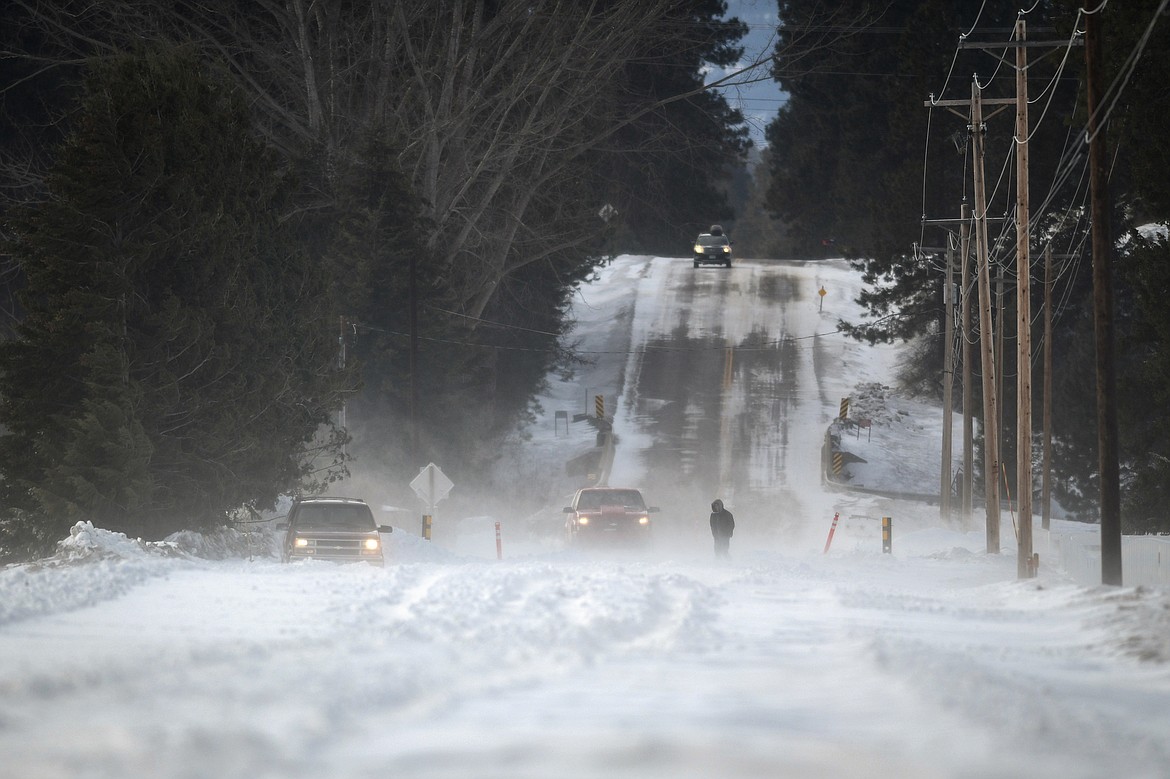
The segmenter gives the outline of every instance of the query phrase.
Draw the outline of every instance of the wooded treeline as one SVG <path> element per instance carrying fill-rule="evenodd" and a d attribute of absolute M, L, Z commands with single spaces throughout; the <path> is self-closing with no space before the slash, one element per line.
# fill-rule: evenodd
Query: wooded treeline
<path fill-rule="evenodd" d="M 935 250 L 947 234 L 923 221 L 955 217 L 971 195 L 971 136 L 962 118 L 922 102 L 968 97 L 973 73 L 990 98 L 1015 94 L 1006 52 L 956 48 L 961 36 L 1006 42 L 1020 9 L 990 0 L 977 11 L 959 0 L 777 1 L 781 23 L 774 69 L 789 99 L 768 129 L 769 146 L 750 186 L 740 170 L 747 142 L 740 115 L 703 83 L 703 68 L 736 63 L 744 28 L 718 0 L 567 1 L 179 0 L 15 0 L 4 7 L 0 70 L 0 555 L 41 552 L 80 518 L 148 538 L 215 523 L 238 506 L 267 507 L 281 493 L 318 490 L 363 457 L 388 475 L 408 475 L 431 459 L 460 475 L 491 461 L 498 436 L 523 418 L 543 376 L 574 361 L 559 345 L 572 288 L 618 250 L 678 254 L 680 244 L 711 221 L 734 220 L 727 188 L 748 190 L 738 225 L 741 247 L 782 247 L 789 256 L 849 256 L 865 274 L 872 324 L 843 323 L 857 337 L 882 340 L 928 336 L 921 366 L 942 364 L 943 268 Z M 1170 349 L 1170 250 L 1165 239 L 1134 234 L 1134 226 L 1170 220 L 1170 28 L 1157 0 L 1105 6 L 1107 78 L 1119 88 L 1109 107 L 1118 354 L 1126 529 L 1168 529 Z M 1055 468 L 1059 501 L 1089 520 L 1096 517 L 1096 445 L 1090 264 L 1088 260 L 1082 53 L 1056 49 L 1031 55 L 1034 314 L 1041 311 L 1040 257 L 1049 243 L 1060 257 L 1055 300 Z M 1001 115 L 987 120 L 989 200 L 996 265 L 1014 285 L 1012 121 Z M 1033 38 L 1070 39 L 1079 4 L 1044 0 L 1027 12 Z M 1015 406 L 1012 294 L 1004 314 L 1004 408 Z M 936 391 L 942 372 L 922 369 L 908 379 Z M 411 359 L 412 321 L 422 346 Z"/>
<path fill-rule="evenodd" d="M 219 522 L 237 506 L 269 507 L 280 494 L 315 489 L 343 474 L 354 451 L 376 459 L 389 478 L 439 459 L 450 472 L 473 471 L 490 457 L 497 437 L 522 418 L 541 377 L 573 360 L 557 346 L 571 289 L 619 246 L 675 254 L 678 241 L 728 210 L 721 186 L 748 146 L 740 115 L 703 86 L 703 64 L 730 65 L 745 28 L 716 0 L 572 1 L 350 0 L 315 4 L 298 0 L 112 0 L 105 2 L 14 0 L 4 10 L 1 123 L 5 343 L 0 346 L 0 550 L 12 555 L 42 551 L 81 518 L 147 538 Z M 411 321 L 423 346 L 411 360 Z"/>
<path fill-rule="evenodd" d="M 861 299 L 872 315 L 870 324 L 843 323 L 856 335 L 878 341 L 923 336 L 927 352 L 910 370 L 909 381 L 941 395 L 944 267 L 938 247 L 946 246 L 946 230 L 923 221 L 958 218 L 962 201 L 973 206 L 971 141 L 965 115 L 923 105 L 929 99 L 970 99 L 973 73 L 985 98 L 1015 98 L 1014 52 L 1004 48 L 960 48 L 960 42 L 1008 42 L 1021 8 L 1008 2 L 966 3 L 948 0 L 843 1 L 781 0 L 776 76 L 790 98 L 770 126 L 770 210 L 784 222 L 795 254 L 849 256 L 871 284 Z M 1163 229 L 1170 219 L 1170 25 L 1161 0 L 1138 0 L 1103 5 L 1109 110 L 1110 194 L 1115 210 L 1111 231 L 1119 246 L 1113 256 L 1124 526 L 1127 531 L 1170 530 L 1170 419 L 1165 402 L 1170 391 L 1170 252 Z M 1058 258 L 1054 300 L 1054 470 L 1057 500 L 1084 520 L 1098 519 L 1097 450 L 1091 261 L 1089 257 L 1083 49 L 1061 45 L 1029 50 L 1031 255 L 1034 368 L 1035 457 L 1040 454 L 1043 251 L 1049 245 Z M 1015 243 L 1014 108 L 994 117 L 988 108 L 985 137 L 993 274 L 1004 273 L 1006 312 L 994 331 L 1003 334 L 1003 426 L 1012 431 L 1015 417 Z M 1082 3 L 1041 0 L 1025 13 L 1029 41 L 1071 41 Z M 1011 492 L 1016 495 L 1014 435 L 1006 435 L 1003 456 Z M 1150 222 L 1163 224 L 1162 238 L 1138 235 L 1133 229 Z M 832 47 L 820 45 L 826 36 L 849 29 Z M 981 396 L 978 365 L 974 393 Z"/>

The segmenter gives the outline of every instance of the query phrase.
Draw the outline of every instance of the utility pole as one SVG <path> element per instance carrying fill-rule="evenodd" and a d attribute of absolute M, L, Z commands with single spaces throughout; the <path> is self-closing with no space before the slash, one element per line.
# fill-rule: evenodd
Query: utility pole
<path fill-rule="evenodd" d="M 1119 586 L 1123 584 L 1121 544 L 1119 460 L 1115 401 L 1116 381 L 1113 349 L 1113 300 L 1111 278 L 1111 240 L 1106 153 L 1103 117 L 1099 115 L 1102 93 L 1102 43 L 1099 11 L 1085 16 L 1085 39 L 1089 158 L 1096 356 L 1097 406 L 1101 519 L 1101 550 L 1102 584 Z"/>
<path fill-rule="evenodd" d="M 987 553 L 1000 553 L 999 456 L 999 420 L 996 379 L 995 347 L 991 281 L 989 265 L 988 222 L 984 168 L 985 138 L 984 105 L 1013 106 L 1016 101 L 1007 99 L 982 99 L 978 77 L 973 77 L 970 102 L 955 100 L 930 100 L 925 106 L 968 107 L 967 126 L 969 136 L 972 140 L 973 160 L 976 270 L 983 392 L 984 476 Z M 971 410 L 970 351 L 970 311 L 969 294 L 964 287 L 965 415 Z M 973 422 L 965 417 L 965 479 L 968 494 L 963 505 L 966 513 L 970 508 L 970 478 L 973 455 Z M 964 203 L 961 228 L 964 246 L 968 245 L 967 226 L 970 211 Z M 963 260 L 967 261 L 968 251 L 964 247 Z M 965 272 L 964 285 L 968 284 Z"/>
<path fill-rule="evenodd" d="M 961 514 L 964 523 L 970 519 L 972 508 L 973 462 L 973 396 L 972 349 L 973 337 L 971 313 L 971 296 L 969 292 L 969 281 L 972 277 L 969 266 L 970 248 L 970 206 L 964 201 L 961 207 L 960 238 L 962 293 L 961 297 L 963 378 L 962 382 L 963 426 L 963 476 L 960 490 Z"/>
<path fill-rule="evenodd" d="M 962 479 L 960 488 L 961 518 L 964 523 L 971 517 L 973 472 L 973 424 L 972 347 L 974 336 L 971 320 L 970 226 L 971 211 L 965 199 L 961 206 L 961 217 L 957 219 L 923 219 L 923 225 L 959 225 L 959 237 L 957 241 L 961 254 L 960 282 L 957 286 L 954 282 L 956 240 L 953 233 L 948 232 L 948 245 L 944 248 L 928 248 L 931 253 L 943 252 L 947 265 L 944 283 L 944 403 L 943 451 L 940 472 L 940 516 L 945 518 L 949 516 L 953 507 L 951 489 L 953 450 L 953 388 L 956 360 L 954 345 L 955 325 L 959 324 L 962 341 L 961 354 L 963 391 L 963 452 Z M 962 105 L 969 108 L 967 101 L 932 101 L 926 105 Z M 961 305 L 955 302 L 956 288 L 960 294 Z M 1006 101 L 984 101 L 1002 104 Z M 961 322 L 956 321 L 956 316 L 961 316 Z"/>
<path fill-rule="evenodd" d="M 978 79 L 974 78 L 972 84 L 971 111 L 971 132 L 973 139 L 974 162 L 973 166 L 976 230 L 977 271 L 979 292 L 981 351 L 983 376 L 984 412 L 983 422 L 984 438 L 986 525 L 986 544 L 988 553 L 1000 553 L 999 519 L 1000 515 L 998 482 L 999 478 L 998 409 L 996 393 L 996 371 L 993 334 L 990 273 L 988 263 L 987 212 L 984 173 L 984 141 L 985 127 L 983 121 L 981 92 Z"/>
<path fill-rule="evenodd" d="M 1031 302 L 1030 287 L 1028 136 L 1029 132 L 1026 46 L 1020 45 L 1016 50 L 1016 85 L 1017 233 L 1017 488 L 1019 512 L 1018 565 L 1018 578 L 1032 578 L 1035 574 L 1033 553 L 1032 472 Z M 1015 35 L 1017 41 L 1022 43 L 1026 37 L 1025 21 L 1021 18 L 1017 21 Z"/>
<path fill-rule="evenodd" d="M 339 315 L 339 329 L 337 366 L 339 371 L 344 372 L 347 366 L 347 352 L 345 340 L 346 330 L 346 319 L 344 315 Z M 344 430 L 347 428 L 347 405 L 344 399 L 338 412 L 338 427 Z M 346 446 L 343 442 L 342 447 L 342 452 L 343 458 L 346 454 Z"/>
<path fill-rule="evenodd" d="M 994 348 L 996 391 L 995 390 L 997 416 L 995 422 L 998 447 L 999 470 L 996 475 L 997 479 L 1006 480 L 1003 456 L 1005 436 L 1005 352 L 1006 314 L 1005 295 L 1005 266 L 1004 253 L 1001 247 L 1003 232 L 997 238 L 994 252 L 989 246 L 989 264 L 991 256 L 995 258 L 995 322 L 994 326 L 995 344 Z"/>
<path fill-rule="evenodd" d="M 417 267 L 415 252 L 411 252 L 409 268 L 409 300 L 410 334 L 409 364 L 410 380 L 410 455 L 412 465 L 417 465 L 420 457 L 418 417 L 419 413 L 418 340 Z"/>
<path fill-rule="evenodd" d="M 1047 531 L 1050 527 L 1051 492 L 1052 408 L 1052 376 L 1053 354 L 1052 291 L 1053 281 L 1052 252 L 1050 243 L 1045 250 L 1044 327 L 1043 369 L 1044 373 L 1042 395 L 1043 413 L 1042 411 L 1043 442 L 1042 489 L 1041 493 L 1042 507 L 1042 528 Z"/>
<path fill-rule="evenodd" d="M 983 373 L 984 412 L 983 416 L 987 541 L 987 551 L 994 554 L 1000 551 L 999 527 L 1000 430 L 1002 422 L 1000 412 L 1000 384 L 1002 373 L 997 364 L 997 355 L 1002 355 L 1002 344 L 997 350 L 993 321 L 984 171 L 984 119 L 982 109 L 985 104 L 1016 104 L 1018 114 L 1021 110 L 1020 96 L 1010 101 L 981 98 L 979 79 L 975 76 L 972 85 L 968 130 L 973 140 L 974 162 L 976 270 L 978 280 L 981 354 Z M 1017 40 L 1010 43 L 984 43 L 967 40 L 960 41 L 959 47 L 992 50 L 1033 47 L 1051 48 L 1069 46 L 1067 41 L 1022 41 L 1023 30 L 1020 26 Z M 1027 137 L 1026 98 L 1023 107 L 1024 132 L 1017 131 L 1017 137 L 1026 141 Z M 1000 267 L 997 295 L 1002 313 L 1002 265 Z M 927 105 L 953 105 L 959 101 L 932 100 Z M 1026 70 L 1021 64 L 1017 78 L 1026 78 Z M 998 326 L 1001 339 L 1003 329 L 1001 321 Z M 1030 485 L 1027 489 L 1030 509 Z M 1018 57 L 1017 63 L 1027 64 Z M 1025 362 L 1030 368 L 1030 357 Z"/>
<path fill-rule="evenodd" d="M 945 256 L 946 260 L 946 269 L 944 289 L 944 307 L 945 313 L 944 336 L 944 367 L 943 378 L 944 382 L 942 446 L 942 459 L 940 471 L 940 517 L 944 520 L 949 520 L 951 511 L 952 410 L 952 397 L 954 378 L 954 363 L 953 334 L 954 328 L 953 273 L 954 261 L 952 236 L 948 234 Z"/>

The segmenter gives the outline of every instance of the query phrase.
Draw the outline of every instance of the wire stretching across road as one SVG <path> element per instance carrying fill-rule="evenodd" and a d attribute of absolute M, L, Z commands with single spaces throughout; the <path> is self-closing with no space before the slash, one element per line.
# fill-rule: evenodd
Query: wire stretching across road
<path fill-rule="evenodd" d="M 645 345 L 636 349 L 612 350 L 579 350 L 564 347 L 560 350 L 580 355 L 630 354 L 648 351 L 685 352 L 719 351 L 728 347 L 721 345 L 694 347 L 678 347 Z M 530 352 L 555 352 L 558 348 L 524 347 L 492 344 L 424 336 L 420 335 L 418 340 L 459 346 Z M 734 346 L 735 350 L 743 352 L 772 350 L 789 343 L 810 340 L 840 334 L 844 331 L 839 328 L 835 330 L 803 336 L 791 336 L 772 340 L 757 346 Z M 409 333 L 357 323 L 353 323 L 354 329 L 409 338 Z M 497 327 L 537 333 L 541 332 L 518 326 L 514 327 L 500 323 L 492 323 Z"/>

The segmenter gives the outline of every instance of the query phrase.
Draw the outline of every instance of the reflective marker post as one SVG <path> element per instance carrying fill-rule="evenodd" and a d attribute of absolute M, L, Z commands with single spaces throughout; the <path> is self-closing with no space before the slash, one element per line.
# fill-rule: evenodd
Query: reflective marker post
<path fill-rule="evenodd" d="M 883 553 L 892 553 L 892 518 L 887 516 L 882 516 L 882 549 Z"/>
<path fill-rule="evenodd" d="M 427 514 L 422 516 L 422 538 L 429 541 L 432 535 L 432 515 Z"/>
<path fill-rule="evenodd" d="M 826 542 L 823 553 L 828 553 L 839 519 L 839 512 L 836 512 L 833 518 L 830 530 Z"/>
<path fill-rule="evenodd" d="M 501 522 L 497 521 L 495 523 L 495 533 L 497 557 L 498 560 L 502 560 L 502 549 L 501 526 Z"/>

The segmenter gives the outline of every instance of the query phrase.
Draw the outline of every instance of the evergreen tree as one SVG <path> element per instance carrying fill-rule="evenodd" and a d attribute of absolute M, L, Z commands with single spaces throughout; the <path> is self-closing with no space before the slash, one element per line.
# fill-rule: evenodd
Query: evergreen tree
<path fill-rule="evenodd" d="M 727 6 L 719 0 L 511 4 L 451 1 L 244 4 L 215 0 L 196 4 L 125 0 L 113 12 L 102 3 L 69 13 L 53 4 L 26 4 L 13 11 L 13 50 L 26 52 L 31 85 L 47 84 L 44 61 L 65 77 L 90 53 L 124 49 L 144 41 L 190 40 L 205 61 L 222 57 L 237 87 L 246 95 L 254 128 L 282 156 L 272 169 L 295 168 L 300 182 L 294 208 L 300 249 L 309 251 L 339 299 L 326 328 L 336 340 L 339 317 L 346 317 L 350 362 L 363 373 L 364 391 L 347 409 L 360 458 L 364 439 L 402 461 L 411 378 L 416 379 L 422 403 L 417 416 L 426 458 L 445 463 L 492 456 L 492 438 L 527 412 L 533 392 L 550 369 L 568 364 L 557 343 L 570 293 L 608 254 L 637 245 L 676 254 L 687 249 L 695 231 L 729 215 L 723 186 L 746 141 L 739 117 L 719 95 L 702 90 L 704 68 L 736 61 L 743 24 L 721 18 Z M 407 259 L 417 259 L 421 348 L 412 378 L 408 356 Z M 608 202 L 619 214 L 606 223 L 598 212 Z M 39 99 L 59 100 L 65 92 L 48 90 Z"/>
<path fill-rule="evenodd" d="M 606 189 L 624 228 L 619 238 L 622 250 L 652 252 L 673 256 L 688 253 L 695 235 L 710 225 L 734 219 L 727 192 L 734 170 L 740 166 L 750 143 L 741 111 L 733 110 L 719 91 L 702 89 L 707 66 L 731 67 L 741 59 L 744 50 L 737 44 L 748 29 L 738 18 L 722 19 L 727 9 L 723 0 L 692 0 L 679 4 L 661 19 L 636 57 L 626 66 L 618 85 L 616 118 L 636 115 L 648 106 L 661 103 L 622 130 L 601 154 L 593 156 L 594 167 L 607 178 Z"/>
<path fill-rule="evenodd" d="M 785 0 L 779 4 L 782 27 L 775 72 L 791 98 L 768 131 L 774 160 L 769 206 L 786 220 L 809 254 L 821 253 L 820 238 L 835 239 L 835 251 L 856 259 L 871 286 L 860 299 L 882 326 L 850 329 L 873 340 L 939 333 L 941 267 L 931 259 L 907 250 L 913 242 L 942 243 L 913 221 L 915 217 L 956 216 L 959 196 L 970 202 L 970 155 L 952 155 L 947 147 L 963 152 L 961 127 L 921 105 L 925 97 L 966 98 L 970 73 L 979 73 L 985 97 L 1014 97 L 1014 73 L 998 70 L 992 54 L 976 50 L 955 51 L 955 42 L 975 21 L 975 9 L 947 0 L 891 2 L 874 9 L 859 1 L 829 6 L 809 0 Z M 1167 330 L 1164 319 L 1166 245 L 1131 239 L 1115 256 L 1114 304 L 1119 384 L 1117 395 L 1123 475 L 1124 522 L 1131 528 L 1167 527 L 1161 518 L 1170 432 L 1156 400 L 1165 393 Z M 1125 236 L 1127 220 L 1166 222 L 1170 215 L 1165 161 L 1170 157 L 1170 96 L 1164 85 L 1170 29 L 1158 16 L 1158 0 L 1142 0 L 1102 9 L 1105 38 L 1105 82 L 1112 85 L 1108 129 L 1111 146 L 1110 193 L 1116 205 L 1112 235 Z M 1054 476 L 1059 502 L 1085 519 L 1097 518 L 1097 445 L 1095 419 L 1095 366 L 1090 265 L 1087 257 L 1066 263 L 1057 283 L 1054 344 Z M 1033 100 L 1050 86 L 1054 99 L 1033 110 L 1030 155 L 1033 236 L 1050 238 L 1057 252 L 1085 245 L 1082 223 L 1074 215 L 1084 207 L 1084 189 L 1059 182 L 1057 161 L 1085 121 L 1083 105 L 1076 107 L 1074 74 L 1082 69 L 1083 53 L 1072 51 L 1060 79 L 1052 79 L 1060 58 L 1031 53 L 1028 76 Z M 1058 40 L 1070 38 L 1081 3 L 1053 0 L 1030 7 L 1026 20 L 1030 31 L 1054 23 Z M 981 4 L 975 33 L 985 42 L 1011 28 L 1020 9 L 1005 2 Z M 987 172 L 1003 169 L 1014 128 L 1003 116 L 987 120 Z M 1009 431 L 1014 407 L 1013 315 L 1009 304 L 1007 353 L 1002 364 Z M 988 205 L 990 215 L 1012 215 L 1015 187 L 1009 180 Z M 1002 455 L 1010 474 L 1015 436 L 1008 435 Z M 1015 265 L 1011 250 L 993 254 L 993 261 Z M 1072 214 L 1063 233 L 1056 232 L 1061 214 Z M 826 35 L 839 35 L 832 48 L 823 47 Z M 1003 236 L 1013 245 L 1010 222 Z"/>
<path fill-rule="evenodd" d="M 28 277 L 18 338 L 0 346 L 0 420 L 7 430 L 0 440 L 0 473 L 10 529 L 34 530 L 40 542 L 56 541 L 74 521 L 85 519 L 149 538 L 222 519 L 227 511 L 246 503 L 271 504 L 280 492 L 298 489 L 306 479 L 327 479 L 340 465 L 341 431 L 332 428 L 330 413 L 340 402 L 347 376 L 337 371 L 326 278 L 299 241 L 289 186 L 275 157 L 252 136 L 245 104 L 225 79 L 204 73 L 192 51 L 161 48 L 93 61 L 75 128 L 57 157 L 48 181 L 49 198 L 23 210 L 13 221 L 9 249 Z"/>
<path fill-rule="evenodd" d="M 1110 232 L 1114 239 L 1113 271 L 1116 397 L 1122 482 L 1122 521 L 1125 532 L 1170 531 L 1170 517 L 1165 510 L 1167 460 L 1170 455 L 1170 426 L 1163 412 L 1170 352 L 1170 328 L 1166 322 L 1167 264 L 1170 254 L 1165 240 L 1137 235 L 1132 226 L 1150 223 L 1170 224 L 1170 188 L 1163 173 L 1170 151 L 1170 98 L 1163 78 L 1170 61 L 1170 26 L 1158 15 L 1158 0 L 1139 0 L 1103 9 L 1103 80 L 1110 85 L 1107 130 L 1111 161 L 1108 187 L 1113 210 Z M 1099 515 L 1098 446 L 1096 417 L 1092 263 L 1085 247 L 1081 257 L 1069 260 L 1056 317 L 1054 382 L 1056 389 L 1054 422 L 1056 483 L 1061 503 L 1082 519 L 1094 522 Z M 1057 18 L 1060 36 L 1070 35 L 1081 4 L 1061 0 L 1054 5 L 1064 10 Z M 1056 246 L 1087 246 L 1087 236 L 1065 236 Z M 1079 129 L 1085 121 L 1083 98 L 1071 123 Z M 1083 54 L 1073 61 L 1074 71 L 1083 72 Z"/>
<path fill-rule="evenodd" d="M 768 212 L 765 203 L 766 192 L 769 185 L 769 168 L 770 149 L 766 147 L 760 151 L 754 164 L 744 171 L 749 180 L 744 200 L 731 202 L 738 216 L 733 223 L 727 226 L 736 240 L 735 253 L 739 258 L 782 258 L 795 256 L 783 225 Z"/>
<path fill-rule="evenodd" d="M 1121 343 L 1124 362 L 1118 375 L 1127 377 L 1120 385 L 1127 402 L 1119 407 L 1119 428 L 1126 434 L 1121 438 L 1132 478 L 1124 494 L 1123 523 L 1128 532 L 1165 532 L 1170 530 L 1170 514 L 1166 509 L 1170 496 L 1170 420 L 1164 412 L 1170 402 L 1170 315 L 1165 302 L 1170 291 L 1170 243 L 1165 236 L 1148 238 L 1132 235 L 1132 246 L 1125 259 L 1126 284 L 1134 290 L 1135 323 Z"/>
<path fill-rule="evenodd" d="M 849 256 L 864 273 L 867 286 L 860 299 L 876 321 L 874 326 L 846 328 L 871 341 L 888 341 L 941 330 L 943 267 L 933 258 L 914 251 L 914 245 L 942 246 L 946 234 L 924 230 L 922 219 L 957 218 L 963 197 L 971 203 L 971 152 L 961 120 L 944 109 L 924 108 L 925 100 L 969 98 L 972 72 L 980 75 L 985 97 L 1013 97 L 1015 78 L 987 51 L 955 49 L 960 34 L 968 32 L 975 10 L 951 0 L 898 0 L 878 6 L 859 0 L 827 5 L 811 0 L 785 0 L 780 5 L 781 28 L 774 73 L 790 98 L 767 129 L 773 162 L 768 204 L 806 255 Z M 1035 129 L 1030 149 L 1035 203 L 1052 183 L 1039 172 L 1053 169 L 1067 134 L 1067 126 L 1054 117 L 1072 109 L 1073 88 L 1061 81 L 1047 121 Z M 1014 132 L 1010 116 L 987 122 L 987 172 L 1002 169 Z M 1017 17 L 1018 7 L 1006 2 L 987 2 L 978 9 L 979 28 L 995 28 L 1001 40 Z M 1011 187 L 989 187 L 988 209 L 994 216 L 1012 213 Z M 1048 85 L 1054 63 L 1037 58 L 1028 75 L 1037 88 Z M 1047 8 L 1041 3 L 1027 21 L 1031 27 L 1046 24 Z"/>

